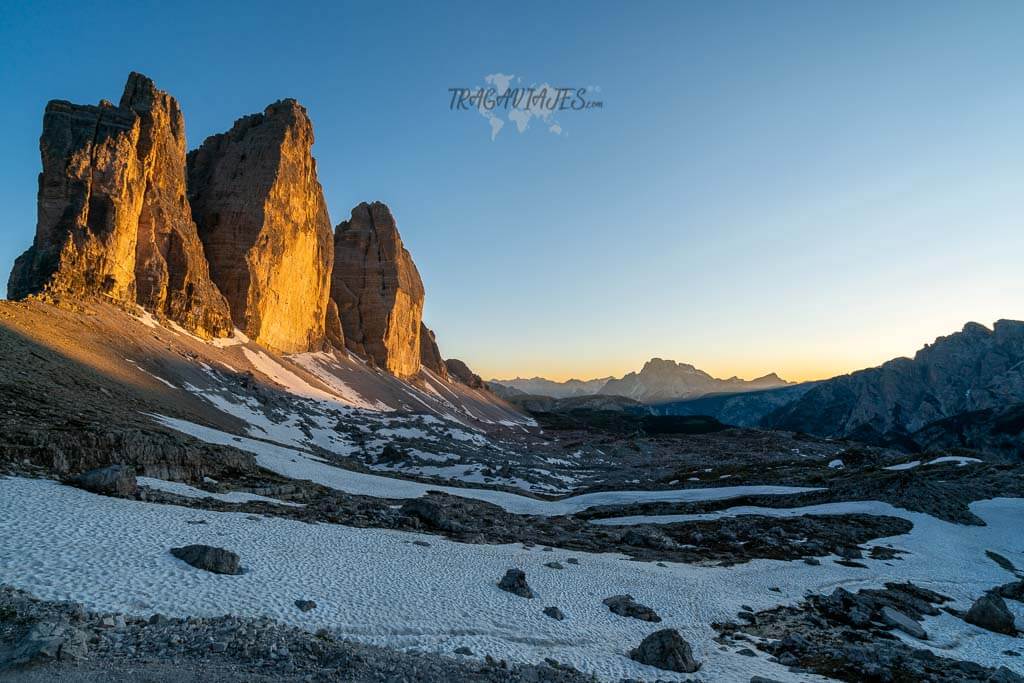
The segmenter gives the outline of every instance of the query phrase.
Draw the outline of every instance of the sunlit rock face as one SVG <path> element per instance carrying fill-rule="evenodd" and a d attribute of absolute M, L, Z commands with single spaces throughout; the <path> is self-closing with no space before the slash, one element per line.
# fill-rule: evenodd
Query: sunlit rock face
<path fill-rule="evenodd" d="M 264 112 L 239 119 L 230 131 L 209 137 L 200 148 L 188 154 L 188 182 L 189 196 L 214 281 L 227 298 L 235 324 L 254 340 L 284 353 L 320 349 L 324 343 L 333 249 L 330 221 L 311 148 L 314 141 L 312 126 L 303 106 L 288 98 L 270 105 Z"/>
<path fill-rule="evenodd" d="M 124 303 L 136 302 L 152 312 L 171 318 L 202 337 L 224 336 L 232 330 L 226 302 L 211 281 L 185 192 L 185 143 L 183 118 L 177 102 L 141 74 L 130 73 L 119 107 L 103 100 L 97 107 L 52 100 L 45 110 L 40 146 L 43 170 L 39 178 L 37 229 L 33 245 L 16 262 L 8 283 L 8 296 L 15 299 L 39 293 L 76 295 L 101 294 Z"/>
<path fill-rule="evenodd" d="M 436 340 L 434 332 L 421 323 L 420 341 L 421 361 L 421 365 L 430 370 L 443 379 L 448 379 L 447 367 L 442 357 L 438 346 Z"/>
<path fill-rule="evenodd" d="M 384 203 L 376 202 L 372 204 L 361 203 L 352 210 L 350 220 L 341 222 L 336 228 L 334 245 L 335 259 L 331 285 L 331 296 L 337 306 L 347 347 L 398 377 L 408 378 L 419 372 L 421 361 L 421 323 L 424 295 L 422 281 L 409 253 L 404 246 L 389 208 Z"/>

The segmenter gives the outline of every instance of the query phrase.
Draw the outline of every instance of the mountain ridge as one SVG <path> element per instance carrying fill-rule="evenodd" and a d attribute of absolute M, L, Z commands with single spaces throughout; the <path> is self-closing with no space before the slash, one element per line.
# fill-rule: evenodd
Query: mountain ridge
<path fill-rule="evenodd" d="M 648 404 L 695 398 L 710 394 L 765 389 L 793 385 L 773 372 L 751 380 L 743 380 L 735 376 L 725 379 L 718 379 L 690 364 L 654 357 L 645 363 L 639 372 L 630 372 L 620 378 L 608 377 L 589 380 L 570 379 L 563 382 L 556 382 L 539 376 L 527 379 L 519 377 L 509 380 L 491 379 L 488 383 L 534 396 L 547 396 L 553 398 L 567 398 L 594 395 L 620 396 Z"/>

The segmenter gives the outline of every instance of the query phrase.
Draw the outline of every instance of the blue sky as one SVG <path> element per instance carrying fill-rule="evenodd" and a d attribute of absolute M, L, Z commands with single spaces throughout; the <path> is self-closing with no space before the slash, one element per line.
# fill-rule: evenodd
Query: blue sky
<path fill-rule="evenodd" d="M 391 206 L 427 287 L 426 317 L 446 356 L 463 358 L 485 377 L 539 374 L 559 378 L 622 374 L 654 355 L 693 363 L 717 375 L 751 377 L 773 371 L 794 380 L 830 376 L 905 354 L 969 321 L 1024 317 L 1024 2 L 745 2 L 287 3 L 34 3 L 5 8 L 0 20 L 0 124 L 6 135 L 0 182 L 4 237 L 0 244 L 0 268 L 4 273 L 33 237 L 41 112 L 49 98 L 85 103 L 118 98 L 129 70 L 143 71 L 183 104 L 190 147 L 283 96 L 304 103 L 314 123 L 320 177 L 334 224 L 361 200 L 383 200 Z M 560 136 L 536 124 L 521 134 L 507 126 L 492 142 L 487 122 L 476 112 L 449 112 L 449 87 L 476 87 L 492 72 L 570 87 L 600 86 L 601 110 L 562 113 Z"/>

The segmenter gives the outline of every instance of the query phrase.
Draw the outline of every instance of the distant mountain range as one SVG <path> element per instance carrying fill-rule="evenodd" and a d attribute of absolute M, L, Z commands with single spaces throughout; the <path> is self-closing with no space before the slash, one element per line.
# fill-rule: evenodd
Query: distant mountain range
<path fill-rule="evenodd" d="M 967 323 L 962 331 L 940 338 L 918 351 L 913 358 L 896 358 L 876 367 L 841 376 L 819 383 L 795 400 L 775 409 L 761 421 L 761 426 L 774 429 L 797 430 L 828 437 L 851 438 L 867 442 L 896 443 L 906 439 L 921 446 L 931 442 L 948 444 L 960 435 L 960 445 L 969 446 L 986 424 L 997 430 L 1012 430 L 1014 435 L 1021 433 L 1021 419 L 998 419 L 1008 407 L 1024 402 L 1024 321 L 999 320 L 991 330 L 977 323 Z M 960 420 L 946 421 L 957 415 L 966 416 Z"/>
<path fill-rule="evenodd" d="M 546 412 L 584 408 L 607 410 L 640 410 L 662 415 L 707 415 L 734 426 L 803 432 L 819 436 L 920 450 L 960 447 L 1002 454 L 1010 458 L 1024 458 L 1024 321 L 1000 320 L 990 329 L 976 322 L 967 323 L 961 331 L 937 339 L 910 358 L 897 358 L 875 367 L 817 382 L 788 383 L 773 374 L 753 380 L 717 379 L 690 365 L 654 358 L 639 371 L 621 378 L 559 383 L 539 378 L 491 383 L 493 389 L 526 410 Z M 582 403 L 578 392 L 600 384 L 592 401 Z M 564 392 L 554 398 L 572 398 L 571 402 L 550 400 L 556 391 Z M 611 403 L 596 402 L 599 397 L 620 398 Z"/>
<path fill-rule="evenodd" d="M 612 377 L 588 380 L 573 379 L 563 382 L 537 377 L 529 379 L 517 378 L 510 380 L 491 380 L 490 385 L 498 394 L 508 397 L 518 395 L 542 396 L 561 399 L 599 394 L 607 396 L 623 396 L 641 403 L 649 404 L 688 399 L 718 393 L 732 393 L 761 390 L 790 385 L 774 373 L 749 381 L 736 378 L 718 379 L 691 365 L 652 357 L 639 372 L 632 372 L 619 379 Z"/>
<path fill-rule="evenodd" d="M 587 380 L 571 379 L 563 382 L 559 382 L 540 377 L 526 378 L 516 378 L 503 380 L 493 379 L 489 381 L 490 386 L 501 396 L 504 389 L 511 389 L 513 392 L 503 392 L 507 395 L 520 395 L 543 396 L 554 398 L 566 398 L 599 394 L 602 387 L 613 378 L 609 377 Z"/>

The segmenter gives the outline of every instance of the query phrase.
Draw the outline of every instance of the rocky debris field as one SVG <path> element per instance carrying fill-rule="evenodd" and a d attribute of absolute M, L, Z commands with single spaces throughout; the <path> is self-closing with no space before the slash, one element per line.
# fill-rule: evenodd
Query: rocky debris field
<path fill-rule="evenodd" d="M 1005 667 L 996 669 L 973 662 L 941 656 L 912 643 L 928 643 L 928 634 L 920 623 L 924 616 L 938 616 L 942 610 L 957 617 L 964 616 L 946 605 L 949 598 L 911 583 L 887 583 L 884 589 L 864 589 L 854 593 L 840 587 L 827 595 L 812 595 L 797 605 L 756 612 L 740 612 L 739 621 L 713 625 L 719 633 L 719 641 L 730 647 L 755 648 L 768 654 L 794 672 L 811 672 L 843 681 L 893 683 L 906 681 L 1020 683 L 1024 678 Z M 1010 650 L 1024 657 L 1023 642 Z M 980 598 L 979 602 L 994 599 L 991 593 Z"/>
<path fill-rule="evenodd" d="M 251 681 L 343 681 L 347 682 L 408 681 L 456 681 L 546 683 L 572 683 L 594 680 L 553 660 L 537 665 L 511 665 L 478 652 L 453 659 L 432 654 L 409 653 L 337 640 L 325 631 L 313 633 L 262 619 L 231 617 L 175 619 L 156 614 L 148 618 L 90 612 L 73 603 L 39 601 L 18 590 L 0 586 L 0 681 L 140 681 L 166 682 L 214 680 L 241 683 Z"/>

